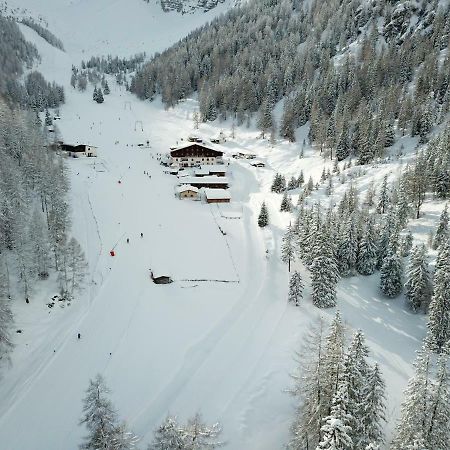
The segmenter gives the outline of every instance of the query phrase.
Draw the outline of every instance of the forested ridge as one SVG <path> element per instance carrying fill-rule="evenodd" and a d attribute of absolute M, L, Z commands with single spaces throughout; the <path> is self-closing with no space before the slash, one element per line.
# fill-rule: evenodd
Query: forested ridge
<path fill-rule="evenodd" d="M 57 106 L 65 99 L 62 87 L 47 82 L 39 72 L 28 72 L 22 85 L 20 77 L 39 56 L 36 48 L 25 40 L 15 22 L 0 15 L 0 59 L 3 63 L 0 67 L 0 281 L 0 367 L 8 362 L 12 346 L 13 302 L 31 302 L 39 284 L 50 278 L 59 291 L 60 299 L 69 304 L 76 290 L 81 287 L 86 265 L 81 247 L 71 235 L 71 221 L 67 196 L 69 183 L 62 157 L 50 148 L 51 136 L 47 131 L 49 123 L 43 125 L 39 113 L 47 108 Z M 51 119 L 47 111 L 47 121 Z"/>
<path fill-rule="evenodd" d="M 195 31 L 168 50 L 155 56 L 138 71 L 131 84 L 131 90 L 143 99 L 152 99 L 159 94 L 168 107 L 198 91 L 201 117 L 205 122 L 230 116 L 240 125 L 254 116 L 263 134 L 270 131 L 290 140 L 295 141 L 295 128 L 310 122 L 309 139 L 319 147 L 341 160 L 353 154 L 362 165 L 383 154 L 385 148 L 391 146 L 398 134 L 418 135 L 424 143 L 433 125 L 445 121 L 450 107 L 450 59 L 447 53 L 450 27 L 450 6 L 440 1 L 392 1 L 333 0 L 304 2 L 300 0 L 267 0 L 260 2 L 249 2 Z M 276 103 L 284 98 L 284 110 L 280 123 L 275 123 L 272 111 Z"/>

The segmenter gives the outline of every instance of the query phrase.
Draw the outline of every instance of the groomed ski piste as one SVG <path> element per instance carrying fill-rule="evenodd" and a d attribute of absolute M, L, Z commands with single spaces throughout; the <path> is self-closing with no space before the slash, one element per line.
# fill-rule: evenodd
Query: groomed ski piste
<path fill-rule="evenodd" d="M 278 212 L 282 196 L 269 191 L 275 172 L 298 176 L 300 170 L 318 182 L 323 168 L 333 164 L 320 157 L 317 151 L 306 146 L 304 159 L 297 156 L 307 129 L 299 129 L 297 143 L 277 142 L 273 148 L 267 140 L 258 139 L 256 128 L 236 127 L 235 137 L 220 146 L 229 164 L 232 204 L 219 206 L 177 199 L 173 194 L 177 178 L 165 173 L 157 158 L 193 132 L 207 139 L 223 131 L 230 136 L 231 122 L 203 124 L 195 131 L 192 116 L 197 107 L 195 98 L 166 111 L 160 101 L 142 102 L 109 79 L 111 93 L 100 106 L 92 100 L 92 84 L 84 94 L 69 85 L 72 64 L 78 66 L 83 58 L 108 54 L 126 56 L 142 51 L 160 51 L 231 5 L 227 3 L 208 13 L 185 16 L 163 13 L 158 6 L 140 1 L 49 1 L 37 6 L 31 1 L 15 2 L 46 18 L 50 29 L 64 42 L 66 53 L 54 48 L 22 24 L 24 36 L 36 45 L 42 58 L 38 68 L 47 78 L 65 86 L 66 102 L 60 109 L 58 127 L 64 141 L 98 145 L 98 158 L 66 159 L 71 185 L 70 198 L 73 233 L 85 251 L 89 266 L 84 289 L 68 307 L 46 307 L 56 290 L 56 283 L 46 282 L 34 292 L 30 304 L 14 301 L 15 327 L 23 332 L 16 335 L 11 369 L 6 370 L 0 384 L 0 448 L 7 450 L 76 450 L 87 430 L 78 425 L 84 393 L 90 379 L 103 373 L 120 416 L 141 439 L 140 448 L 148 446 L 154 430 L 169 412 L 185 420 L 199 410 L 207 422 L 220 421 L 227 449 L 279 450 L 286 444 L 295 404 L 286 391 L 291 385 L 289 374 L 295 367 L 294 357 L 310 324 L 320 315 L 328 320 L 336 310 L 319 310 L 311 304 L 308 272 L 298 261 L 293 265 L 305 279 L 304 300 L 299 308 L 287 304 L 288 270 L 280 260 L 280 240 L 294 214 Z M 425 334 L 426 317 L 408 312 L 401 297 L 389 301 L 378 292 L 379 274 L 368 277 L 352 277 L 338 282 L 338 307 L 351 330 L 361 328 L 387 382 L 387 438 L 393 430 L 414 357 Z M 378 187 L 385 174 L 394 178 L 413 155 L 416 141 L 405 137 L 391 152 L 394 156 L 404 144 L 403 157 L 366 169 L 366 173 L 354 181 L 362 193 L 373 180 Z M 410 223 L 416 241 L 426 241 L 428 232 L 432 230 L 444 204 L 426 201 L 423 218 Z M 263 168 L 253 168 L 247 161 L 230 158 L 235 151 L 252 151 L 267 165 Z M 262 231 L 256 224 L 262 200 L 269 206 L 270 226 Z M 150 271 L 173 277 L 173 284 L 157 285 L 150 280 Z M 337 201 L 348 186 L 337 183 L 333 201 Z M 322 188 L 311 197 L 328 203 Z"/>

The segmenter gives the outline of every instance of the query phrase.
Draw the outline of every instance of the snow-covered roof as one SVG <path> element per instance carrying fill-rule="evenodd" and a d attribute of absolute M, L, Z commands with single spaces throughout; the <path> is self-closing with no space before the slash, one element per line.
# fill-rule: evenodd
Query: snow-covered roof
<path fill-rule="evenodd" d="M 184 185 L 178 186 L 176 187 L 176 191 L 179 193 L 188 191 L 197 192 L 198 194 L 198 188 L 197 188 L 193 186 L 188 184 L 186 185 L 182 184 Z"/>
<path fill-rule="evenodd" d="M 180 183 L 185 184 L 200 184 L 198 183 L 207 184 L 228 184 L 228 180 L 226 177 L 210 176 L 205 176 L 203 177 L 186 177 L 182 180 L 180 180 Z"/>
<path fill-rule="evenodd" d="M 205 195 L 207 199 L 216 199 L 214 200 L 223 199 L 231 199 L 231 196 L 229 191 L 225 189 L 219 189 L 203 188 Z"/>
<path fill-rule="evenodd" d="M 187 142 L 183 144 L 175 147 L 170 147 L 171 152 L 184 149 L 187 148 L 197 145 L 203 147 L 216 151 L 220 152 L 213 144 L 202 142 Z"/>
<path fill-rule="evenodd" d="M 201 166 L 200 170 L 204 171 L 208 173 L 223 173 L 227 171 L 227 166 L 219 164 L 214 164 L 216 165 L 201 165 Z"/>
<path fill-rule="evenodd" d="M 195 171 L 195 175 L 198 176 L 202 176 L 211 174 L 210 173 L 210 169 L 209 171 L 206 167 L 202 166 L 200 169 L 196 169 Z"/>

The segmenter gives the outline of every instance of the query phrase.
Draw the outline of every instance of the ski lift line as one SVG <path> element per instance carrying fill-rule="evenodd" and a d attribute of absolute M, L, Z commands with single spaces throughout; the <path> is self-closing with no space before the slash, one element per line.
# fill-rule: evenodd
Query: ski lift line
<path fill-rule="evenodd" d="M 112 250 L 114 250 L 117 246 L 121 239 L 123 238 L 126 233 L 125 231 L 119 238 L 111 249 Z"/>

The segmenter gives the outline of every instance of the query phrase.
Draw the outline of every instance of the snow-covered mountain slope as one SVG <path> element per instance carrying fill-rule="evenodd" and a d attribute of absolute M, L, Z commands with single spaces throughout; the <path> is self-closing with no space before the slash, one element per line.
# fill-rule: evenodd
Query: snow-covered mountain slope
<path fill-rule="evenodd" d="M 290 177 L 301 170 L 318 181 L 323 168 L 332 166 L 306 145 L 304 159 L 297 158 L 308 129 L 299 129 L 296 143 L 281 142 L 272 147 L 255 128 L 240 127 L 223 147 L 230 164 L 233 204 L 219 207 L 174 198 L 175 178 L 164 173 L 157 156 L 193 132 L 209 137 L 216 136 L 221 128 L 230 135 L 231 122 L 204 124 L 195 132 L 191 115 L 199 106 L 192 98 L 167 111 L 159 102 L 141 102 L 110 80 L 111 93 L 100 106 L 92 101 L 92 86 L 83 94 L 69 86 L 71 65 L 98 54 L 128 55 L 144 50 L 159 51 L 227 5 L 220 6 L 209 13 L 185 16 L 162 13 L 159 7 L 137 0 L 128 2 L 48 0 L 45 4 L 19 0 L 32 12 L 45 16 L 52 31 L 63 41 L 66 53 L 50 46 L 33 31 L 21 25 L 26 38 L 35 43 L 43 59 L 38 69 L 49 79 L 65 85 L 66 105 L 61 108 L 60 132 L 66 141 L 87 142 L 98 146 L 98 158 L 66 160 L 70 175 L 73 231 L 85 251 L 90 266 L 85 290 L 69 308 L 46 308 L 52 292 L 46 283 L 34 294 L 30 305 L 16 301 L 14 305 L 17 333 L 12 368 L 6 372 L 0 386 L 0 447 L 10 450 L 75 450 L 86 431 L 77 424 L 81 415 L 81 400 L 90 378 L 104 373 L 120 415 L 141 438 L 140 448 L 146 448 L 155 428 L 169 411 L 184 420 L 199 409 L 207 421 L 221 421 L 228 450 L 269 450 L 285 448 L 294 408 L 291 398 L 283 391 L 290 386 L 289 373 L 295 365 L 293 357 L 309 324 L 319 315 L 329 318 L 335 311 L 320 311 L 311 305 L 308 271 L 299 263 L 294 264 L 305 278 L 305 300 L 299 309 L 286 304 L 288 273 L 279 258 L 280 239 L 293 216 L 279 211 L 280 196 L 270 192 L 270 184 L 277 170 Z M 338 294 L 339 309 L 350 327 L 363 329 L 375 360 L 380 363 L 388 388 L 387 432 L 394 428 L 407 378 L 412 374 L 411 363 L 425 333 L 425 316 L 411 314 L 403 307 L 403 299 L 385 300 L 378 291 L 379 274 L 367 278 L 353 277 L 339 283 Z M 384 175 L 395 176 L 413 156 L 417 139 L 404 138 L 391 151 L 394 156 L 404 144 L 403 156 L 373 168 L 357 180 L 362 193 L 373 180 L 378 186 Z M 425 241 L 443 204 L 429 201 L 423 218 L 412 223 L 415 239 Z M 228 158 L 238 149 L 255 152 L 266 164 L 266 168 L 254 169 L 246 161 Z M 262 232 L 255 224 L 262 200 L 270 206 L 271 226 Z M 150 282 L 149 268 L 172 275 L 176 283 L 160 287 Z M 336 202 L 345 189 L 336 179 Z M 151 148 L 137 147 L 148 140 Z M 322 189 L 313 196 L 324 199 Z M 224 282 L 189 280 L 228 280 Z"/>
<path fill-rule="evenodd" d="M 42 17 L 48 24 L 48 28 L 64 42 L 66 51 L 70 54 L 74 64 L 78 65 L 80 61 L 98 55 L 129 56 L 133 53 L 146 52 L 149 56 L 154 52 L 162 51 L 186 35 L 192 30 L 224 12 L 234 5 L 234 0 L 226 0 L 211 11 L 198 10 L 191 14 L 183 15 L 176 12 L 164 12 L 159 4 L 152 2 L 147 3 L 142 0 L 50 0 L 38 3 L 31 0 L 12 0 L 7 3 L 8 11 L 19 17 L 23 16 Z"/>

